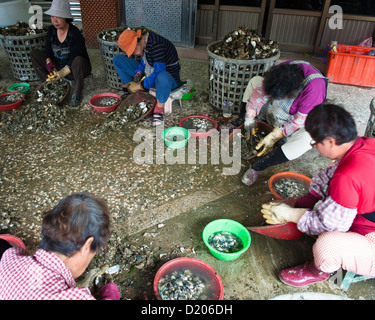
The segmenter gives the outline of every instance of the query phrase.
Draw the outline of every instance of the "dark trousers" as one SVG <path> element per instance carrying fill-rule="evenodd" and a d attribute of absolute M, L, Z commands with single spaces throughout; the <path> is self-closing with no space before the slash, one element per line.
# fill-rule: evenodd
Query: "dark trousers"
<path fill-rule="evenodd" d="M 91 66 L 90 61 L 86 58 L 79 56 L 74 59 L 72 63 L 71 68 L 72 73 L 67 77 L 74 80 L 73 93 L 81 96 L 83 88 L 84 83 L 84 79 L 90 75 L 91 71 Z M 47 78 L 48 74 L 44 52 L 39 50 L 31 50 L 30 56 L 33 66 L 41 82 L 45 82 Z"/>
<path fill-rule="evenodd" d="M 4 252 L 8 249 L 12 247 L 8 242 L 2 239 L 0 239 L 0 261 L 1 259 L 1 258 Z"/>

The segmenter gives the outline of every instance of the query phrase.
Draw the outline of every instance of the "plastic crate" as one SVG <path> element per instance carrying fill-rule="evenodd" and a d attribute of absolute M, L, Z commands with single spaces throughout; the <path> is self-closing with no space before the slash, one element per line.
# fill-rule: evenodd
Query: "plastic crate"
<path fill-rule="evenodd" d="M 212 49 L 222 41 L 216 41 L 207 46 L 207 53 L 209 57 L 209 101 L 213 108 L 221 111 L 223 101 L 227 100 L 233 102 L 232 113 L 237 114 L 239 113 L 243 95 L 250 79 L 256 76 L 261 76 L 272 67 L 280 56 L 280 51 L 273 57 L 266 59 L 242 60 L 230 59 L 214 54 Z"/>
<path fill-rule="evenodd" d="M 369 56 L 370 51 L 375 49 L 372 47 L 367 47 L 347 45 L 337 45 L 337 52 L 328 52 L 326 67 L 326 76 L 331 82 L 352 85 L 368 87 L 375 87 L 375 56 Z"/>

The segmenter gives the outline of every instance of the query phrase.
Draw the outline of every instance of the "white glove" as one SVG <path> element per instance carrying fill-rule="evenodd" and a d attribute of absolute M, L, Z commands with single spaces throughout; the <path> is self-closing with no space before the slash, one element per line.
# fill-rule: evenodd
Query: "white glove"
<path fill-rule="evenodd" d="M 249 132 L 256 127 L 255 118 L 253 117 L 249 117 L 245 118 L 244 126 L 246 131 Z"/>
<path fill-rule="evenodd" d="M 71 73 L 71 70 L 69 66 L 67 64 L 66 66 L 61 69 L 62 70 L 56 71 L 56 70 L 52 73 L 50 74 L 46 80 L 48 82 L 56 81 L 61 79 L 64 78 Z"/>
<path fill-rule="evenodd" d="M 261 212 L 263 213 L 263 217 L 266 219 L 266 223 L 271 224 L 279 224 L 287 222 L 293 222 L 297 223 L 301 216 L 306 212 L 306 208 L 294 208 L 284 203 L 271 202 L 268 204 L 263 204 Z"/>
<path fill-rule="evenodd" d="M 282 138 L 284 137 L 283 133 L 280 127 L 275 127 L 270 133 L 259 142 L 255 149 L 258 150 L 262 148 L 263 146 L 263 150 L 257 154 L 258 157 L 262 156 L 272 151 L 274 144 Z"/>

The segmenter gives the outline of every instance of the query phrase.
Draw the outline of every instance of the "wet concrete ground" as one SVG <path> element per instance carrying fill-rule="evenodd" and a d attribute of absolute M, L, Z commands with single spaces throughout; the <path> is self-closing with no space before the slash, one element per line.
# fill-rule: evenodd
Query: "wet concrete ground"
<path fill-rule="evenodd" d="M 262 204 L 273 199 L 267 185 L 268 180 L 273 173 L 284 171 L 295 171 L 311 177 L 329 163 L 313 149 L 299 159 L 263 171 L 256 185 L 247 188 L 239 180 L 248 166 L 244 161 L 239 174 L 231 176 L 222 176 L 223 164 L 215 165 L 190 164 L 138 165 L 133 162 L 133 151 L 137 144 L 131 139 L 138 126 L 151 130 L 151 123 L 149 119 L 124 131 L 110 132 L 101 138 L 93 139 L 88 133 L 90 128 L 104 119 L 105 115 L 94 112 L 88 104 L 88 99 L 95 93 L 108 91 L 118 93 L 106 85 L 100 50 L 90 49 L 96 88 L 92 89 L 86 84 L 83 102 L 78 109 L 69 109 L 70 119 L 68 126 L 49 136 L 30 134 L 0 136 L 0 193 L 1 233 L 13 233 L 24 240 L 28 248 L 34 249 L 40 239 L 41 213 L 55 204 L 63 197 L 73 192 L 85 191 L 94 193 L 106 199 L 113 215 L 113 232 L 107 252 L 98 254 L 88 269 L 105 264 L 119 264 L 121 272 L 113 277 L 120 290 L 122 299 L 154 299 L 152 287 L 153 279 L 158 269 L 170 259 L 186 256 L 203 260 L 215 269 L 223 281 L 225 300 L 269 299 L 279 295 L 304 291 L 333 294 L 350 299 L 373 299 L 374 279 L 354 284 L 346 291 L 340 289 L 334 284 L 328 281 L 300 289 L 287 286 L 279 281 L 277 275 L 282 269 L 300 264 L 312 258 L 311 248 L 315 240 L 307 235 L 295 240 L 280 240 L 267 237 L 251 232 L 252 241 L 250 247 L 239 259 L 229 262 L 218 260 L 211 255 L 203 243 L 201 234 L 206 224 L 218 218 L 228 218 L 244 223 L 255 222 Z M 182 59 L 182 79 L 191 79 L 197 91 L 193 99 L 183 103 L 182 110 L 175 105 L 173 113 L 166 116 L 166 127 L 176 125 L 181 118 L 208 110 L 210 116 L 217 119 L 222 116 L 208 105 L 208 65 L 206 60 L 194 60 L 187 57 Z M 355 118 L 360 132 L 364 130 L 369 114 L 369 104 L 375 93 L 372 89 L 330 84 L 328 97 L 349 109 Z M 9 85 L 17 82 L 12 76 L 4 51 L 0 48 L 1 91 L 5 92 Z M 130 247 L 134 252 L 143 251 L 150 259 L 145 263 L 130 263 L 125 249 Z M 281 59 L 302 58 L 312 62 L 317 68 L 322 68 L 321 58 L 284 54 Z M 41 83 L 34 82 L 29 99 Z"/>

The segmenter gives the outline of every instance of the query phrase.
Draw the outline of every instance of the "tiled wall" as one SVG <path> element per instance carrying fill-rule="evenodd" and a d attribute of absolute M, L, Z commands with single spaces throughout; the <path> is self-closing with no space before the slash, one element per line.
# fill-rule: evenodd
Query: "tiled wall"
<path fill-rule="evenodd" d="M 97 34 L 102 31 L 107 29 L 119 27 L 119 13 L 118 0 L 107 0 L 103 1 L 93 0 L 81 0 L 80 3 L 81 7 L 82 25 L 84 35 L 86 42 L 86 46 L 92 48 L 98 48 L 99 44 L 97 40 Z"/>

